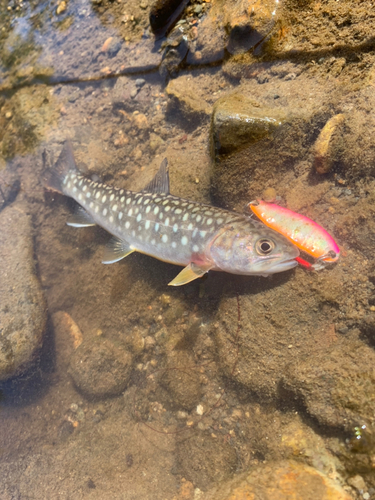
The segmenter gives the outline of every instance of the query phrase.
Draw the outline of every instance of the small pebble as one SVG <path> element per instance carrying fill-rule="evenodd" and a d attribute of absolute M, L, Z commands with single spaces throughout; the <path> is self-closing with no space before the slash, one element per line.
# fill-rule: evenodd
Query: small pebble
<path fill-rule="evenodd" d="M 67 6 L 65 1 L 62 1 L 58 6 L 56 10 L 56 14 L 58 15 L 62 13 L 66 10 Z"/>
<path fill-rule="evenodd" d="M 10 119 L 12 116 L 12 114 L 9 110 L 5 115 L 6 119 Z"/>
<path fill-rule="evenodd" d="M 136 88 L 134 89 L 130 92 L 130 94 L 131 98 L 135 98 L 136 97 L 138 93 L 138 89 Z"/>
<path fill-rule="evenodd" d="M 146 82 L 146 80 L 142 78 L 137 78 L 139 79 L 136 79 L 135 83 L 136 87 L 142 87 Z"/>

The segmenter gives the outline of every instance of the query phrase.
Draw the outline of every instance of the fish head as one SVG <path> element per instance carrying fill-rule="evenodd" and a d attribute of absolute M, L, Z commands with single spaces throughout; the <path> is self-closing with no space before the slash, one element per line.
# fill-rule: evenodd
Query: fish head
<path fill-rule="evenodd" d="M 297 247 L 290 242 L 283 236 L 259 222 L 251 220 L 242 220 L 222 227 L 219 232 L 211 241 L 209 251 L 210 258 L 214 261 L 216 268 L 233 274 L 250 275 L 267 275 L 282 272 L 296 267 L 298 264 L 295 259 L 299 256 L 299 251 Z"/>

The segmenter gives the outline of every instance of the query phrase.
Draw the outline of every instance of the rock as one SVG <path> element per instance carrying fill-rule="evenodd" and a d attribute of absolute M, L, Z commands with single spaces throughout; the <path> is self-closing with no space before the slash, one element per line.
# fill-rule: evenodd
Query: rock
<path fill-rule="evenodd" d="M 205 64 L 219 61 L 224 58 L 224 51 L 226 43 L 226 33 L 224 28 L 220 22 L 208 15 L 201 22 L 198 27 L 197 37 L 196 41 L 191 43 L 189 52 L 187 56 L 187 64 Z"/>
<path fill-rule="evenodd" d="M 20 189 L 20 180 L 18 175 L 13 171 L 9 169 L 5 169 L 0 172 L 0 211 L 7 205 L 13 202 L 17 195 Z"/>
<path fill-rule="evenodd" d="M 239 475 L 226 483 L 214 487 L 203 496 L 202 500 L 233 500 L 248 499 L 277 500 L 319 500 L 352 500 L 351 496 L 332 480 L 325 475 L 308 466 L 292 461 L 280 461 L 256 467 L 245 473 Z"/>
<path fill-rule="evenodd" d="M 173 351 L 168 357 L 167 366 L 160 373 L 160 383 L 167 391 L 166 399 L 163 403 L 178 409 L 191 410 L 197 405 L 201 398 L 202 393 L 200 379 L 198 369 L 195 365 L 193 357 L 184 351 Z"/>
<path fill-rule="evenodd" d="M 244 147 L 256 142 L 269 135 L 285 121 L 286 117 L 284 113 L 278 109 L 274 109 L 263 106 L 240 93 L 233 93 L 220 98 L 214 105 L 211 124 L 211 138 L 213 149 L 213 156 L 227 154 L 231 153 Z"/>
<path fill-rule="evenodd" d="M 366 484 L 362 476 L 358 475 L 348 478 L 347 483 L 354 488 L 360 493 L 362 493 L 367 490 Z"/>
<path fill-rule="evenodd" d="M 276 3 L 272 0 L 268 0 L 260 2 L 256 0 L 241 0 L 236 2 L 225 2 L 225 17 L 227 29 L 230 30 L 229 40 L 227 46 L 227 50 L 232 54 L 244 53 L 251 49 L 267 36 L 275 26 L 276 18 Z"/>
<path fill-rule="evenodd" d="M 338 114 L 329 119 L 321 131 L 314 145 L 314 166 L 317 173 L 322 174 L 328 173 L 331 169 L 334 163 L 338 161 L 339 159 L 340 150 L 343 149 L 343 144 L 340 145 L 338 130 L 344 122 L 345 118 L 345 114 Z"/>
<path fill-rule="evenodd" d="M 150 136 L 149 147 L 152 153 L 154 153 L 160 147 L 164 145 L 165 141 L 158 135 L 154 133 L 150 133 Z"/>
<path fill-rule="evenodd" d="M 224 441 L 223 436 L 215 437 L 203 432 L 198 432 L 187 438 L 181 439 L 177 446 L 177 459 L 179 471 L 182 476 L 199 488 L 206 489 L 219 480 L 223 480 L 227 479 L 235 472 L 237 465 L 237 456 L 234 448 Z"/>
<path fill-rule="evenodd" d="M 209 119 L 212 109 L 202 96 L 202 91 L 192 77 L 187 75 L 183 75 L 170 81 L 166 89 L 166 91 L 170 99 L 168 106 L 168 111 L 173 112 L 177 108 L 182 114 L 185 119 L 195 124 L 199 124 Z"/>
<path fill-rule="evenodd" d="M 107 339 L 97 338 L 84 340 L 80 346 L 76 349 L 71 358 L 70 365 L 70 373 L 78 390 L 91 399 L 100 399 L 118 395 L 124 391 L 128 383 L 132 366 L 132 357 L 130 353 L 122 347 L 116 345 Z"/>
<path fill-rule="evenodd" d="M 375 351 L 359 341 L 344 342 L 340 347 L 336 346 L 319 353 L 313 354 L 290 365 L 285 371 L 282 381 L 282 391 L 290 398 L 300 401 L 305 406 L 307 413 L 322 425 L 344 429 L 349 432 L 358 422 L 371 421 L 375 412 L 375 398 L 369 396 L 375 394 Z"/>
<path fill-rule="evenodd" d="M 0 382 L 15 376 L 27 370 L 35 359 L 41 347 L 47 319 L 45 302 L 41 286 L 35 272 L 35 267 L 33 251 L 32 229 L 30 217 L 24 212 L 20 206 L 9 206 L 0 213 L 0 363 Z"/>

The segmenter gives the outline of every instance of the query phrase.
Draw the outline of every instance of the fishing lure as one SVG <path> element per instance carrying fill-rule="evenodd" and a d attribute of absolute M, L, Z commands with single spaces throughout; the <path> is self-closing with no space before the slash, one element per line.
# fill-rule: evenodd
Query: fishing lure
<path fill-rule="evenodd" d="M 332 263 L 338 261 L 340 254 L 340 250 L 337 244 L 329 233 L 314 221 L 303 215 L 297 213 L 273 203 L 269 203 L 261 200 L 257 200 L 249 204 L 251 211 L 266 225 L 283 235 L 293 243 L 300 249 L 316 259 L 316 263 L 312 265 L 303 259 L 297 256 L 296 260 L 303 266 L 317 270 L 323 268 L 326 263 Z"/>

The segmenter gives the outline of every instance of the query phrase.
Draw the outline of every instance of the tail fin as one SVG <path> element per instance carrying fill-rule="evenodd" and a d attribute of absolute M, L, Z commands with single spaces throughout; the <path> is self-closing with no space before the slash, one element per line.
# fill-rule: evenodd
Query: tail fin
<path fill-rule="evenodd" d="M 62 149 L 58 159 L 53 167 L 45 169 L 44 183 L 46 188 L 58 192 L 63 193 L 63 182 L 69 172 L 77 170 L 74 158 L 72 146 L 71 142 L 69 139 L 65 141 Z M 46 162 L 46 153 L 44 150 L 43 157 L 44 166 Z"/>

